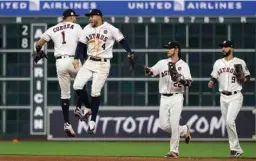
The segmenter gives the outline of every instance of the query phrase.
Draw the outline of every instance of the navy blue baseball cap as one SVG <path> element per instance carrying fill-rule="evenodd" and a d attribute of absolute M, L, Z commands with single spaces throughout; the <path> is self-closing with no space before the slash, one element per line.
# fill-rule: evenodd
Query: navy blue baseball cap
<path fill-rule="evenodd" d="M 229 40 L 225 40 L 226 41 L 222 41 L 224 42 L 218 45 L 221 47 L 229 47 L 234 48 L 234 44 Z"/>
<path fill-rule="evenodd" d="M 76 16 L 80 16 L 77 14 L 76 13 L 73 9 L 68 9 L 63 12 L 63 17 Z"/>
<path fill-rule="evenodd" d="M 102 10 L 96 9 L 91 9 L 90 12 L 85 14 L 85 16 L 89 16 L 87 17 L 94 15 L 103 16 L 102 12 L 100 11 Z"/>
<path fill-rule="evenodd" d="M 164 45 L 164 48 L 170 49 L 175 48 L 179 48 L 177 49 L 181 50 L 181 44 L 180 46 L 179 42 L 175 41 L 171 41 L 166 45 Z"/>

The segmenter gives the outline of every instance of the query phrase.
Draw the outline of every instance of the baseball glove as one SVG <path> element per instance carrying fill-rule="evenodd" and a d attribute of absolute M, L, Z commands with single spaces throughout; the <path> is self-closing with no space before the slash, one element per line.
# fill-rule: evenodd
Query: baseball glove
<path fill-rule="evenodd" d="M 177 71 L 174 63 L 170 62 L 168 64 L 168 70 L 172 80 L 173 81 L 175 82 L 178 81 L 178 80 L 180 77 L 181 76 Z"/>
<path fill-rule="evenodd" d="M 48 59 L 48 58 L 46 54 L 43 50 L 40 50 L 39 52 L 32 54 L 33 59 L 36 64 L 40 59 L 44 58 Z"/>
<path fill-rule="evenodd" d="M 236 76 L 237 80 L 239 83 L 243 83 L 244 81 L 244 74 L 243 69 L 241 64 L 234 64 L 235 71 L 234 74 Z"/>
<path fill-rule="evenodd" d="M 128 52 L 128 57 L 129 69 L 130 71 L 134 71 L 135 67 L 135 56 L 134 52 L 130 52 L 129 54 Z"/>

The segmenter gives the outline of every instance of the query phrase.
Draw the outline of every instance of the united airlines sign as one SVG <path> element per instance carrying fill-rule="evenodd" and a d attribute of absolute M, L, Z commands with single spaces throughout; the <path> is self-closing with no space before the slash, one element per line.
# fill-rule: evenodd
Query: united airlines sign
<path fill-rule="evenodd" d="M 95 8 L 100 8 L 103 12 L 104 16 L 254 16 L 256 13 L 255 6 L 256 8 L 256 1 L 237 1 L 213 0 L 211 1 L 207 0 L 203 1 L 197 0 L 176 0 L 156 1 L 150 0 L 142 1 L 124 0 L 116 1 L 118 0 L 108 1 L 103 0 L 99 1 L 98 0 L 92 1 L 90 0 L 86 1 L 78 0 L 74 1 L 36 0 L 27 0 L 21 1 L 8 0 L 0 2 L 0 15 L 3 16 L 61 16 L 63 10 L 70 8 L 75 9 L 79 14 L 83 14 L 89 10 Z"/>

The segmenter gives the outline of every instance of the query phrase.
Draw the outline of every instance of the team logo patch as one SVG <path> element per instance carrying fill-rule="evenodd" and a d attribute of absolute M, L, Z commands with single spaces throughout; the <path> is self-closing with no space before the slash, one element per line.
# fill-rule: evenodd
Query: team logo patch
<path fill-rule="evenodd" d="M 107 34 L 109 32 L 106 30 L 104 30 L 104 34 Z"/>
<path fill-rule="evenodd" d="M 181 67 L 178 67 L 179 72 L 181 69 Z"/>

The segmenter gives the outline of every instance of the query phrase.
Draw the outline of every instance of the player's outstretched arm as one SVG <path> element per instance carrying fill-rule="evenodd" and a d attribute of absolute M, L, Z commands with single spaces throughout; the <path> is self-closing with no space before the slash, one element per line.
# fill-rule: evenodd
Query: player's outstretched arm
<path fill-rule="evenodd" d="M 146 77 L 147 76 L 153 76 L 153 73 L 150 67 L 145 66 L 144 69 Z"/>
<path fill-rule="evenodd" d="M 36 44 L 36 51 L 39 52 L 44 44 L 48 42 L 47 41 L 41 38 Z"/>
<path fill-rule="evenodd" d="M 128 59 L 130 67 L 130 70 L 134 70 L 135 66 L 135 53 L 133 52 L 132 51 L 129 45 L 128 46 L 128 42 L 123 38 L 123 39 L 119 41 L 119 43 L 123 48 L 124 49 L 125 49 L 128 54 Z"/>
<path fill-rule="evenodd" d="M 87 45 L 81 42 L 80 41 L 77 45 L 75 56 L 75 57 L 72 63 L 75 69 L 77 69 L 79 66 L 79 60 L 80 58 L 82 65 L 84 62 L 84 58 L 83 54 L 85 53 L 86 56 L 87 49 Z"/>
<path fill-rule="evenodd" d="M 48 59 L 48 58 L 45 52 L 42 50 L 41 49 L 46 42 L 47 44 L 47 41 L 41 38 L 36 44 L 35 48 L 35 52 L 37 53 L 32 54 L 33 59 L 36 64 L 40 59 L 44 58 Z"/>

